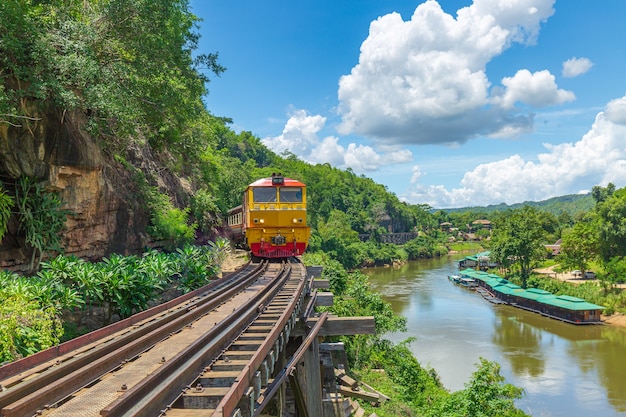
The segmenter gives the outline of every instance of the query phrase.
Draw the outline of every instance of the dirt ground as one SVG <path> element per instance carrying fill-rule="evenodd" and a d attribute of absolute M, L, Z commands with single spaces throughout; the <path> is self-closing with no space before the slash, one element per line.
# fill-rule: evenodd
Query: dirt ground
<path fill-rule="evenodd" d="M 575 277 L 569 272 L 562 273 L 558 273 L 554 271 L 554 266 L 546 268 L 538 269 L 534 270 L 534 272 L 547 275 L 565 282 L 568 282 L 574 284 L 581 284 L 585 282 L 597 282 L 597 280 L 592 280 L 584 279 L 579 277 Z M 610 316 L 601 315 L 601 319 L 604 323 L 621 327 L 626 327 L 626 315 L 620 313 L 616 313 Z M 618 286 L 621 288 L 626 288 L 626 284 L 619 284 Z"/>
<path fill-rule="evenodd" d="M 232 272 L 238 269 L 245 264 L 249 260 L 247 251 L 236 249 L 231 251 L 223 262 L 220 267 L 222 275 L 226 273 Z"/>

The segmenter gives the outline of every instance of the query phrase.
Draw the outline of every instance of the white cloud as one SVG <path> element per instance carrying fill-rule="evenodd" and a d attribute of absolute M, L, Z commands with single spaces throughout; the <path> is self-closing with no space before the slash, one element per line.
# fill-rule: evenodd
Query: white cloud
<path fill-rule="evenodd" d="M 523 69 L 517 72 L 513 77 L 505 77 L 502 82 L 506 89 L 503 95 L 494 99 L 495 102 L 499 102 L 504 109 L 512 109 L 518 101 L 537 107 L 543 107 L 551 105 L 559 104 L 576 99 L 574 93 L 567 91 L 558 88 L 555 82 L 555 78 L 548 70 L 539 71 L 531 74 L 529 70 Z"/>
<path fill-rule="evenodd" d="M 416 165 L 412 167 L 412 174 L 410 182 L 412 184 L 416 184 L 423 175 L 419 166 L 417 165 Z"/>
<path fill-rule="evenodd" d="M 471 6 L 460 9 L 456 18 L 444 12 L 436 1 L 427 1 L 419 5 L 409 21 L 404 21 L 398 13 L 386 14 L 370 24 L 369 36 L 362 44 L 359 62 L 349 74 L 341 77 L 338 91 L 339 109 L 342 119 L 339 129 L 341 134 L 356 133 L 374 138 L 380 142 L 421 144 L 430 143 L 461 143 L 480 135 L 527 132 L 532 126 L 532 115 L 518 114 L 501 107 L 489 96 L 491 85 L 486 73 L 486 64 L 509 47 L 513 42 L 530 43 L 535 41 L 541 23 L 553 14 L 554 0 L 475 0 Z M 552 77 L 553 86 L 540 98 L 538 92 L 524 96 L 519 89 L 515 90 L 515 101 L 531 99 L 529 105 L 564 102 L 571 94 L 557 88 Z M 547 78 L 542 72 L 531 76 L 545 85 Z"/>
<path fill-rule="evenodd" d="M 546 152 L 538 155 L 535 161 L 528 161 L 517 155 L 498 161 L 480 165 L 464 175 L 460 187 L 449 191 L 442 186 L 427 186 L 417 183 L 403 199 L 412 202 L 426 203 L 439 208 L 450 207 L 479 206 L 502 202 L 510 204 L 527 201 L 537 201 L 561 195 L 580 193 L 581 189 L 589 191 L 594 185 L 605 185 L 611 182 L 619 186 L 625 186 L 626 170 L 626 96 L 608 103 L 605 110 L 597 115 L 594 123 L 589 131 L 576 143 L 544 144 Z"/>
<path fill-rule="evenodd" d="M 578 58 L 574 57 L 563 62 L 562 75 L 569 78 L 576 77 L 585 73 L 594 65 L 589 59 L 585 58 Z"/>
<path fill-rule="evenodd" d="M 606 118 L 613 123 L 617 124 L 626 125 L 626 98 L 622 98 L 613 100 L 608 103 L 606 107 L 605 114 Z"/>
<path fill-rule="evenodd" d="M 319 115 L 310 116 L 303 110 L 295 110 L 288 120 L 283 130 L 281 135 L 271 138 L 264 139 L 263 142 L 267 147 L 278 153 L 282 153 L 283 151 L 287 150 L 297 155 L 304 155 L 310 153 L 312 149 L 318 145 L 318 139 L 317 134 L 324 126 L 326 122 L 326 118 Z"/>
<path fill-rule="evenodd" d="M 317 115 L 311 116 L 304 110 L 296 110 L 290 116 L 281 135 L 262 139 L 262 143 L 275 152 L 280 154 L 285 151 L 289 151 L 305 161 L 312 163 L 327 163 L 340 168 L 351 168 L 357 172 L 363 172 L 374 171 L 387 164 L 405 163 L 412 160 L 413 156 L 409 150 L 392 147 L 385 148 L 385 152 L 380 152 L 373 148 L 362 144 L 351 143 L 346 147 L 340 145 L 338 137 L 330 136 L 320 139 L 319 132 L 323 129 L 327 118 Z"/>

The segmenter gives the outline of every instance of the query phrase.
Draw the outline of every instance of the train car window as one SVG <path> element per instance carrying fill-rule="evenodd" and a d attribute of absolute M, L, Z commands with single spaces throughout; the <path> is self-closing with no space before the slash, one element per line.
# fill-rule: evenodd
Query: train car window
<path fill-rule="evenodd" d="M 301 187 L 282 187 L 280 190 L 280 201 L 283 203 L 297 203 L 302 202 L 302 195 L 303 195 Z"/>
<path fill-rule="evenodd" d="M 273 188 L 253 188 L 253 202 L 277 202 L 277 195 L 276 189 L 272 187 Z"/>

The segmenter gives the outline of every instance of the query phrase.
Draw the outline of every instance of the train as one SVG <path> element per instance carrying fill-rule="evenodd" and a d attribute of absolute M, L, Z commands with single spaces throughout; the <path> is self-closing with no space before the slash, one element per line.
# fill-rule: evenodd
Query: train
<path fill-rule="evenodd" d="M 272 259 L 285 258 L 302 255 L 306 250 L 310 234 L 310 228 L 307 223 L 306 184 L 273 172 L 271 177 L 260 179 L 248 185 L 244 192 L 242 205 L 229 209 L 227 221 L 233 241 L 240 244 L 251 252 L 252 256 L 261 259 Z"/>

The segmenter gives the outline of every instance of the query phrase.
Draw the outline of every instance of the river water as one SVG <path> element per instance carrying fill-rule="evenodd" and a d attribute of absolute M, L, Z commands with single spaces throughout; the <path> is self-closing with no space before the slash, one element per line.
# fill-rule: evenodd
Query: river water
<path fill-rule="evenodd" d="M 501 373 L 507 381 L 525 390 L 525 397 L 517 402 L 518 407 L 534 417 L 567 417 L 588 416 L 601 417 L 626 416 L 626 329 L 605 325 L 575 326 L 509 306 L 491 304 L 475 292 L 458 286 L 448 281 L 447 276 L 458 272 L 457 265 L 460 256 L 450 256 L 436 259 L 413 261 L 398 268 L 372 268 L 364 271 L 369 277 L 373 288 L 381 293 L 386 301 L 390 302 L 395 312 L 407 318 L 407 333 L 388 334 L 389 339 L 399 342 L 411 336 L 418 339 L 409 346 L 422 366 L 435 369 L 445 387 L 452 391 L 463 389 L 481 357 L 501 364 Z"/>

